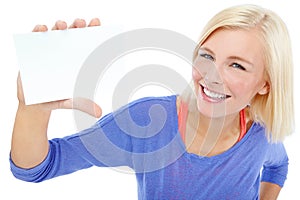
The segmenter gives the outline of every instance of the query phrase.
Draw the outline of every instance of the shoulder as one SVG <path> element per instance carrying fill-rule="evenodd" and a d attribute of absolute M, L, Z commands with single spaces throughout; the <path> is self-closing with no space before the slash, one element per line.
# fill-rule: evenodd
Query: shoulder
<path fill-rule="evenodd" d="M 243 140 L 239 141 L 247 146 L 248 145 L 258 147 L 257 149 L 259 149 L 262 151 L 266 151 L 269 145 L 268 140 L 266 136 L 266 131 L 265 127 L 261 124 L 257 122 L 253 121 L 246 134 L 242 139 Z"/>
<path fill-rule="evenodd" d="M 244 138 L 246 139 L 248 143 L 250 143 L 254 146 L 258 148 L 261 152 L 265 152 L 274 156 L 275 154 L 279 155 L 280 153 L 284 153 L 285 155 L 285 150 L 283 142 L 277 142 L 275 143 L 270 141 L 267 136 L 266 133 L 266 128 L 261 124 L 257 122 L 253 122 L 253 123 L 247 133 L 246 137 L 248 137 L 248 139 Z"/>
<path fill-rule="evenodd" d="M 136 110 L 137 109 L 149 108 L 153 108 L 156 106 L 162 106 L 167 109 L 171 109 L 175 107 L 176 107 L 177 100 L 177 96 L 176 95 L 173 95 L 169 96 L 160 96 L 144 97 L 134 100 L 126 105 L 123 106 L 116 110 L 119 110 L 119 112 L 129 109 L 132 111 Z"/>
<path fill-rule="evenodd" d="M 176 113 L 176 107 L 177 95 L 171 95 L 169 96 L 157 96 L 143 97 L 132 101 L 120 107 L 115 109 L 110 113 L 100 119 L 100 121 L 108 121 L 118 119 L 126 120 L 131 119 L 135 121 L 142 122 L 146 124 L 150 121 L 154 119 L 159 119 L 163 118 L 167 116 L 169 117 Z"/>

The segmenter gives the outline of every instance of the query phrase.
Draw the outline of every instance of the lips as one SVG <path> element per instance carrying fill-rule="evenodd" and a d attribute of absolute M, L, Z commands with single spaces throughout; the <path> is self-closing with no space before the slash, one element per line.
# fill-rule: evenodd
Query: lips
<path fill-rule="evenodd" d="M 199 84 L 200 86 L 199 90 L 200 88 L 201 92 L 200 90 L 201 96 L 202 96 L 204 100 L 211 102 L 216 103 L 223 101 L 231 97 L 232 96 L 222 93 L 221 93 L 214 91 L 211 90 L 201 84 Z"/>

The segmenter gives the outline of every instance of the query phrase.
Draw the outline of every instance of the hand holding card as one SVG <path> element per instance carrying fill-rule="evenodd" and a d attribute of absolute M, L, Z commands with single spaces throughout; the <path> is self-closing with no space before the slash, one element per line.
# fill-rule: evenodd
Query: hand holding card
<path fill-rule="evenodd" d="M 68 108 L 73 108 L 74 101 L 61 103 L 63 99 L 68 99 L 73 96 L 74 86 L 78 73 L 83 63 L 91 52 L 107 39 L 119 33 L 120 29 L 112 26 L 108 27 L 103 26 L 99 27 L 100 23 L 98 19 L 92 20 L 87 28 L 85 21 L 77 19 L 68 30 L 65 22 L 59 20 L 55 25 L 50 32 L 47 27 L 42 25 L 38 25 L 34 28 L 33 33 L 21 34 L 14 35 L 17 58 L 19 64 L 24 93 L 24 104 L 29 105 L 47 102 L 51 102 L 59 100 L 59 105 Z M 55 104 L 54 108 L 60 107 Z M 75 105 L 81 105 L 77 103 Z"/>

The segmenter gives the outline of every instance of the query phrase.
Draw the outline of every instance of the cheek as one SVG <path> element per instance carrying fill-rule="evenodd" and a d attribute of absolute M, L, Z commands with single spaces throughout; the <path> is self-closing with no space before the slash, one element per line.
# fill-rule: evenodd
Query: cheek
<path fill-rule="evenodd" d="M 199 82 L 202 78 L 201 74 L 193 67 L 192 72 L 192 78 L 194 85 L 195 92 L 198 93 L 199 87 Z"/>
<path fill-rule="evenodd" d="M 227 81 L 227 85 L 232 94 L 238 99 L 241 99 L 239 100 L 245 99 L 246 101 L 250 101 L 253 96 L 257 93 L 257 81 L 245 78 L 237 77 L 239 78 L 231 79 L 228 83 Z"/>
<path fill-rule="evenodd" d="M 238 82 L 234 82 L 236 83 L 232 83 L 230 86 L 230 90 L 234 93 L 234 95 L 238 97 L 242 97 L 246 95 L 244 94 L 247 94 L 248 88 L 248 84 Z"/>
<path fill-rule="evenodd" d="M 199 71 L 194 67 L 193 66 L 192 73 L 192 77 L 194 82 L 197 82 L 202 79 L 202 77 Z"/>

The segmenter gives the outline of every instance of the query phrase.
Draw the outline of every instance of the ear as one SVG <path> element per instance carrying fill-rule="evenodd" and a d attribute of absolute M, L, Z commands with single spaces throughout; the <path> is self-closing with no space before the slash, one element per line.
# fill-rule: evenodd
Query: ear
<path fill-rule="evenodd" d="M 270 86 L 268 82 L 265 82 L 265 83 L 262 88 L 258 91 L 258 94 L 263 95 L 268 94 L 270 89 Z"/>

